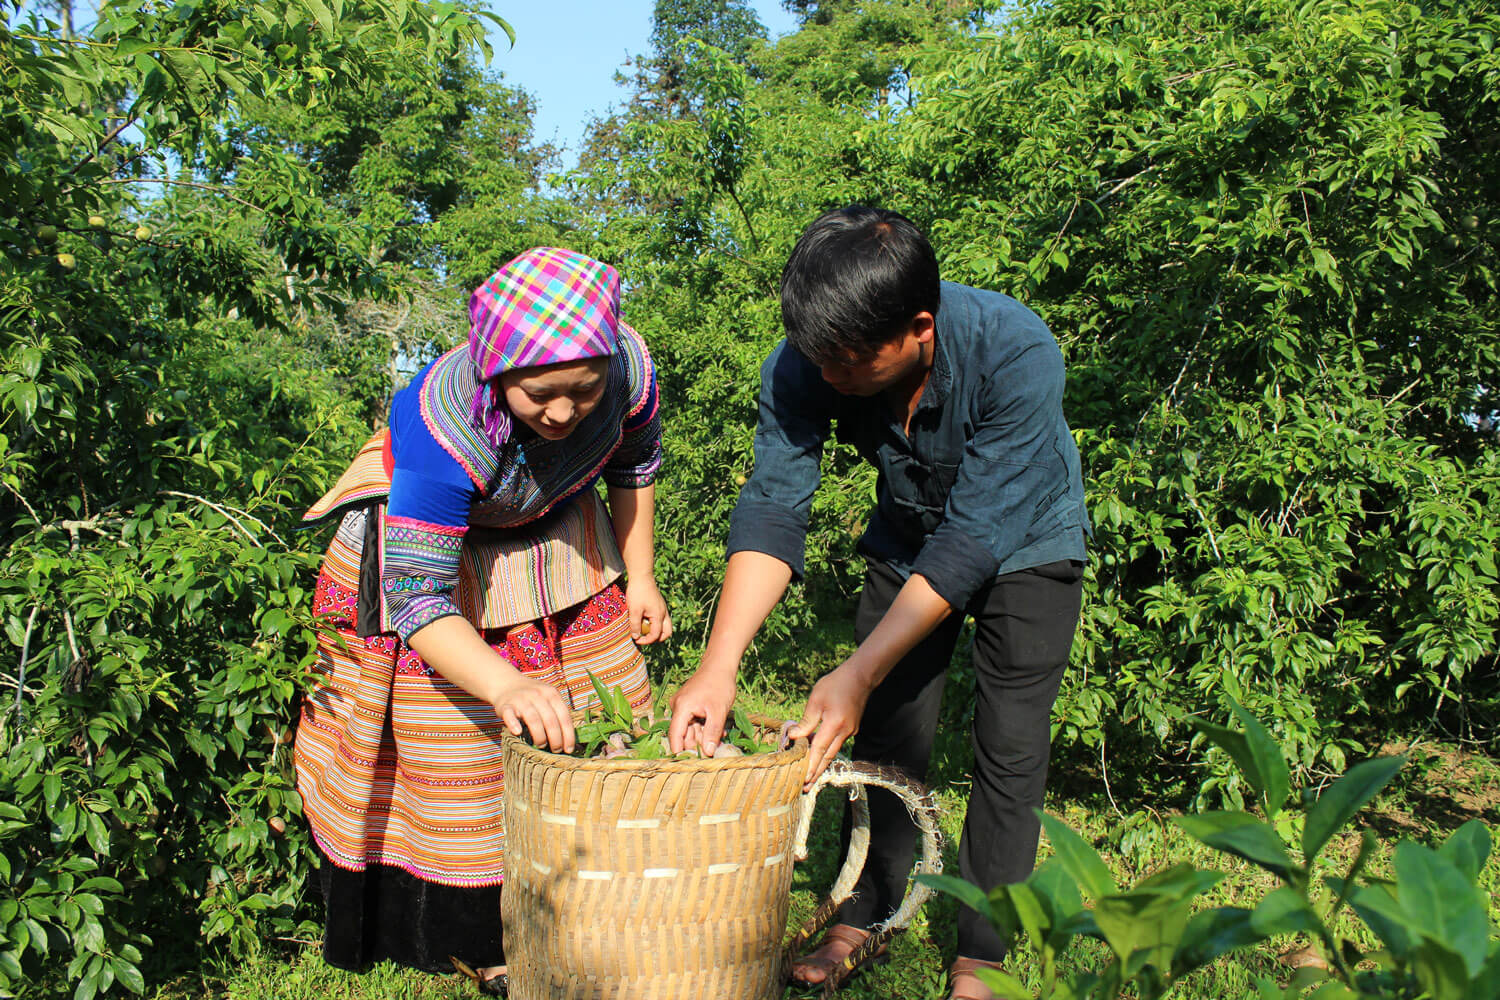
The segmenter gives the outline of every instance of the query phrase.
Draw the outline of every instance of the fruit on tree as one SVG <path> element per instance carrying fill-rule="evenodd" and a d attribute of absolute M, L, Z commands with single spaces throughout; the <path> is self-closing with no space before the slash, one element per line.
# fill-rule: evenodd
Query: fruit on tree
<path fill-rule="evenodd" d="M 46 224 L 37 228 L 35 234 L 37 241 L 43 244 L 51 244 L 57 241 L 58 235 L 58 231 L 55 225 Z"/>
<path fill-rule="evenodd" d="M 144 241 L 149 239 L 152 235 L 152 231 L 149 226 L 141 225 L 134 230 L 134 235 L 137 240 Z"/>
<path fill-rule="evenodd" d="M 91 228 L 98 230 L 104 229 L 107 224 L 105 218 L 99 215 L 91 215 L 88 219 L 88 223 Z"/>
<path fill-rule="evenodd" d="M 76 266 L 76 257 L 71 253 L 63 252 L 56 255 L 55 259 L 58 266 L 65 272 L 70 272 L 74 270 Z"/>

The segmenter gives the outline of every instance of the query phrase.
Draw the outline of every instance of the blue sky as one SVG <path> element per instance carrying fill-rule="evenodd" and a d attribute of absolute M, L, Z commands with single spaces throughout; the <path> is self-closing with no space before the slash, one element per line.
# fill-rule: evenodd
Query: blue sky
<path fill-rule="evenodd" d="M 502 72 L 507 82 L 531 93 L 539 105 L 535 123 L 537 140 L 551 141 L 563 149 L 563 166 L 574 166 L 586 121 L 625 100 L 626 92 L 615 84 L 612 77 L 629 56 L 647 51 L 653 0 L 555 0 L 525 5 L 496 0 L 491 8 L 511 25 L 517 36 L 513 50 L 502 32 L 491 31 L 495 52 L 490 66 Z M 795 28 L 794 18 L 775 0 L 752 0 L 751 4 L 773 39 Z"/>

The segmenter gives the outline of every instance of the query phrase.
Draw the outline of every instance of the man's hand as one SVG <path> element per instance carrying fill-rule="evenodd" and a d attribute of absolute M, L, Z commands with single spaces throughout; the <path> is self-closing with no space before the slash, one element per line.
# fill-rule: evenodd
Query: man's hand
<path fill-rule="evenodd" d="M 632 632 L 632 638 L 639 645 L 648 645 L 670 638 L 673 630 L 667 603 L 661 594 L 654 578 L 650 576 L 627 577 L 625 594 Z"/>
<path fill-rule="evenodd" d="M 868 679 L 848 660 L 842 665 L 823 677 L 814 685 L 801 720 L 787 734 L 793 739 L 811 736 L 804 790 L 808 789 L 837 755 L 844 742 L 857 733 L 866 704 L 873 688 Z"/>
<path fill-rule="evenodd" d="M 560 692 L 549 683 L 521 675 L 502 686 L 491 702 L 496 713 L 513 735 L 521 737 L 524 730 L 529 731 L 530 739 L 538 746 L 558 752 L 571 753 L 575 744 L 575 734 L 570 710 Z"/>
<path fill-rule="evenodd" d="M 672 716 L 668 734 L 670 751 L 675 754 L 696 745 L 704 756 L 712 756 L 723 734 L 725 722 L 736 697 L 735 671 L 711 670 L 701 667 L 670 700 Z"/>

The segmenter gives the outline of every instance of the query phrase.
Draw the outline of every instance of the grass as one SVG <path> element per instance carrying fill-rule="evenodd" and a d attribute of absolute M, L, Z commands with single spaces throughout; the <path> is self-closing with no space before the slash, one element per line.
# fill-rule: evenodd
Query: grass
<path fill-rule="evenodd" d="M 1277 885 L 1267 873 L 1199 845 L 1171 824 L 1147 770 L 1124 770 L 1107 795 L 1095 757 L 1060 747 L 1054 762 L 1046 811 L 1064 820 L 1100 850 L 1119 885 L 1131 884 L 1177 860 L 1227 873 L 1207 901 L 1250 906 Z M 156 989 L 154 1000 L 455 1000 L 479 995 L 458 976 L 433 976 L 384 964 L 358 976 L 325 966 L 315 945 L 268 943 L 258 955 L 226 965 L 211 962 Z M 1438 743 L 1416 748 L 1412 762 L 1381 799 L 1359 819 L 1379 832 L 1385 844 L 1371 871 L 1387 870 L 1396 839 L 1405 836 L 1435 844 L 1469 818 L 1480 818 L 1494 829 L 1500 824 L 1500 764 Z M 912 927 L 893 942 L 891 963 L 860 974 L 840 994 L 853 1000 L 922 1000 L 945 997 L 943 971 L 951 960 L 956 902 L 940 895 L 929 902 Z M 971 675 L 962 649 L 951 674 L 931 780 L 942 810 L 946 867 L 956 872 L 956 848 L 972 758 L 967 736 Z M 802 644 L 787 639 L 761 651 L 768 661 L 799 664 L 798 676 L 765 676 L 745 682 L 740 699 L 745 708 L 775 716 L 795 715 L 807 684 L 848 652 L 848 646 L 823 633 Z M 1292 973 L 1276 956 L 1306 943 L 1289 939 L 1218 962 L 1179 984 L 1173 995 L 1188 1000 L 1249 996 L 1253 991 L 1252 976 L 1269 976 L 1284 984 Z M 825 794 L 819 803 L 807 860 L 794 875 L 789 927 L 796 927 L 815 907 L 837 870 L 838 795 Z M 1357 833 L 1345 833 L 1331 845 L 1318 874 L 1343 874 L 1358 845 Z M 1108 961 L 1102 945 L 1084 940 L 1064 960 L 1064 973 L 1100 967 Z M 1480 880 L 1491 899 L 1492 924 L 1499 913 L 1500 861 L 1492 857 Z M 1034 988 L 1040 984 L 1035 970 L 1017 953 L 1008 970 Z M 1346 911 L 1338 923 L 1339 932 L 1358 939 L 1364 930 Z M 818 995 L 788 990 L 787 998 Z M 1044 837 L 1041 856 L 1051 853 Z"/>

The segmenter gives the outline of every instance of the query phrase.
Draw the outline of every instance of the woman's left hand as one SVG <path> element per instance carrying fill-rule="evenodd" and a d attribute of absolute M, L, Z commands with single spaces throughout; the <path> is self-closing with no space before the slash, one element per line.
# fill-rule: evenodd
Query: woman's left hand
<path fill-rule="evenodd" d="M 666 602 L 651 576 L 627 580 L 625 592 L 633 639 L 639 645 L 649 645 L 669 638 L 672 633 L 672 623 Z"/>

